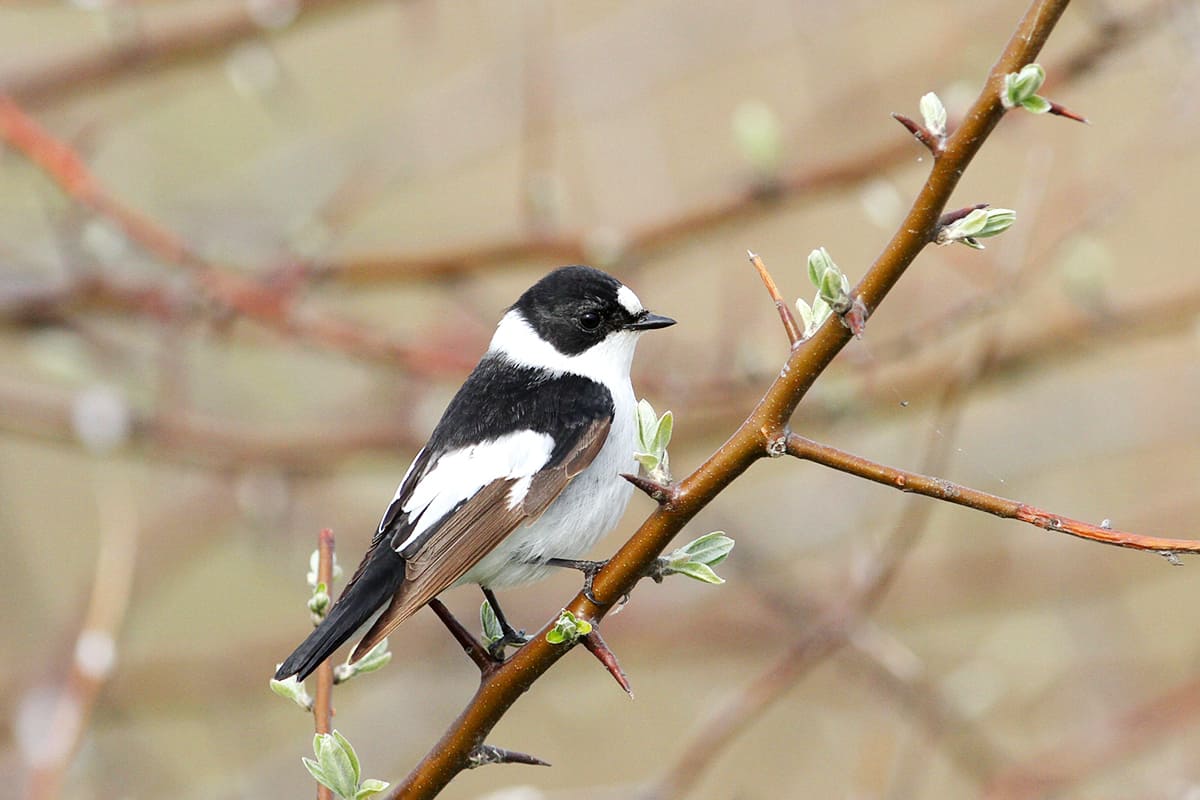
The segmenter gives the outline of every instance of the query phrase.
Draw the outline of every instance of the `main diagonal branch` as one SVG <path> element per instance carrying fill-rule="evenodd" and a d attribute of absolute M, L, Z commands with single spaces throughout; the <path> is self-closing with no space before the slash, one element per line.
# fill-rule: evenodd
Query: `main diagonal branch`
<path fill-rule="evenodd" d="M 834 317 L 813 336 L 792 351 L 782 371 L 750 415 L 724 445 L 676 487 L 670 503 L 656 510 L 595 578 L 592 588 L 596 603 L 580 593 L 565 609 L 580 618 L 599 621 L 618 599 L 631 590 L 673 538 L 692 517 L 755 462 L 766 455 L 782 455 L 786 450 L 788 421 L 809 388 L 850 339 L 850 331 Z M 1070 0 L 1035 0 L 1025 13 L 960 127 L 950 137 L 904 221 L 854 292 L 869 311 L 875 309 L 928 242 L 942 212 L 965 169 L 1004 114 L 999 98 L 1004 76 L 1034 61 Z M 498 670 L 485 678 L 469 704 L 419 765 L 387 794 L 391 798 L 427 798 L 435 796 L 461 771 L 470 767 L 470 755 L 520 696 L 571 648 L 546 641 L 547 626 Z"/>

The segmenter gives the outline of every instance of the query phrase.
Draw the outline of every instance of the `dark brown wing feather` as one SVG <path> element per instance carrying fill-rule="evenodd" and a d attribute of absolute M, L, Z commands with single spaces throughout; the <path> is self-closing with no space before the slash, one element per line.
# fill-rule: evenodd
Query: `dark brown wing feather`
<path fill-rule="evenodd" d="M 518 480 L 511 478 L 498 479 L 488 484 L 461 506 L 423 542 L 419 552 L 405 559 L 405 578 L 388 607 L 354 649 L 350 661 L 355 661 L 386 637 L 392 630 L 460 578 L 521 524 L 538 518 L 568 484 L 593 461 L 605 442 L 611 423 L 608 418 L 594 421 L 581 435 L 573 450 L 559 464 L 536 473 L 522 502 L 511 509 L 508 505 L 508 491 Z"/>

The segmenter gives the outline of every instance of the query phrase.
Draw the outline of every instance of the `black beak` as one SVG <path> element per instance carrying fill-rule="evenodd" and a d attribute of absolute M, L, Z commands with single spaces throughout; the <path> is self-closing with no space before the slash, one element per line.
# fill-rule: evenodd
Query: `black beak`
<path fill-rule="evenodd" d="M 674 319 L 661 315 L 648 312 L 644 312 L 632 322 L 624 326 L 628 330 L 635 330 L 639 331 L 663 328 L 676 324 Z"/>

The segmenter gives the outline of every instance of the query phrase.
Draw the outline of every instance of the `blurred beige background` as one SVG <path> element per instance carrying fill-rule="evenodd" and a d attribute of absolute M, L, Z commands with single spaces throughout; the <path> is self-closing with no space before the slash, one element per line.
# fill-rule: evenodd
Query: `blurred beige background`
<path fill-rule="evenodd" d="M 78 746 L 59 782 L 62 797 L 310 797 L 311 718 L 267 691 L 267 677 L 308 628 L 304 574 L 320 528 L 334 528 L 343 566 L 354 567 L 395 485 L 509 302 L 553 265 L 582 258 L 611 270 L 680 325 L 642 342 L 634 385 L 658 407 L 677 413 L 671 464 L 684 475 L 725 439 L 784 361 L 787 342 L 744 251 L 760 252 L 787 297 L 810 296 L 804 257 L 822 244 L 856 281 L 886 241 L 928 170 L 928 154 L 889 118 L 934 89 L 955 113 L 971 99 L 1025 7 L 1019 2 L 437 2 L 24 2 L 0 5 L 0 88 L 87 163 L 106 194 L 184 241 L 209 267 L 189 268 L 149 251 L 96 210 L 74 201 L 13 147 L 0 149 L 0 580 L 0 776 L 16 797 L 54 784 L 55 760 Z M 1052 75 L 1044 93 L 1090 118 L 1091 125 L 1011 114 L 968 170 L 951 206 L 985 202 L 1018 210 L 1018 225 L 982 251 L 930 247 L 800 408 L 798 432 L 883 462 L 919 470 L 931 444 L 948 448 L 947 478 L 1072 516 L 1166 537 L 1198 535 L 1200 285 L 1194 229 L 1200 177 L 1200 12 L 1195 2 L 1074 2 L 1041 59 Z M 877 611 L 844 627 L 851 644 L 800 677 L 705 767 L 689 798 L 992 797 L 1191 798 L 1200 797 L 1200 591 L 1196 563 L 1107 548 L 936 503 Z M 637 690 L 631 703 L 583 651 L 572 654 L 526 695 L 491 736 L 491 743 L 540 755 L 554 768 L 492 767 L 459 776 L 446 798 L 630 797 L 668 771 L 708 719 L 803 636 L 820 608 L 846 602 L 909 504 L 933 504 L 809 465 L 781 459 L 756 465 L 690 526 L 688 538 L 720 527 L 738 540 L 719 589 L 680 578 L 642 587 L 604 630 Z M 475 689 L 475 670 L 428 612 L 392 636 L 393 664 L 335 690 L 336 724 L 356 744 L 367 776 L 399 780 L 436 739 Z M 503 595 L 510 618 L 536 629 L 574 594 L 579 578 L 567 574 Z M 243 277 L 279 303 L 237 311 L 203 294 L 207 269 Z M 982 349 L 995 356 L 952 411 L 936 414 L 942 385 L 972 371 Z M 68 674 L 82 629 L 113 631 L 83 645 L 103 684 L 81 685 Z M 651 508 L 641 496 L 595 555 L 609 555 Z M 446 599 L 473 626 L 479 594 L 463 588 Z M 760 118 L 757 166 L 736 131 Z M 336 338 L 330 320 L 366 335 Z"/>

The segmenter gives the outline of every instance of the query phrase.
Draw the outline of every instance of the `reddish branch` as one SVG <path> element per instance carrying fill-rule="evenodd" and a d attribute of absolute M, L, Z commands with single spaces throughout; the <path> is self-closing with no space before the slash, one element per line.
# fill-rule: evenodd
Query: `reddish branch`
<path fill-rule="evenodd" d="M 105 189 L 72 147 L 51 135 L 9 98 L 0 94 L 0 139 L 29 159 L 77 203 L 115 225 L 130 240 L 161 261 L 187 270 L 208 299 L 227 311 L 252 320 L 279 333 L 351 355 L 399 364 L 413 371 L 427 374 L 468 369 L 470 365 L 453 352 L 428 350 L 393 341 L 348 322 L 298 307 L 297 280 L 261 282 L 245 277 L 211 263 L 170 230 L 120 201 Z"/>
<path fill-rule="evenodd" d="M 1164 554 L 1200 554 L 1200 540 L 1156 537 L 1122 531 L 1061 516 L 1024 503 L 1007 499 L 942 479 L 883 465 L 808 439 L 790 432 L 786 439 L 787 454 L 904 491 L 923 495 L 1009 519 L 1014 519 L 1050 531 L 1063 533 L 1104 544 Z"/>
<path fill-rule="evenodd" d="M 576 616 L 598 623 L 612 605 L 633 588 L 676 534 L 702 508 L 761 457 L 784 452 L 789 419 L 808 390 L 850 338 L 850 331 L 836 320 L 826 324 L 813 336 L 791 352 L 786 365 L 749 417 L 715 454 L 671 490 L 670 509 L 658 508 L 597 575 L 592 586 L 595 604 L 581 592 L 565 609 Z M 853 293 L 870 311 L 877 307 L 927 243 L 961 175 L 1004 114 L 999 99 L 1004 75 L 1034 61 L 1066 6 L 1068 0 L 1041 0 L 1032 4 L 989 75 L 986 85 L 956 131 L 947 139 L 943 153 L 894 236 Z M 551 623 L 483 682 L 468 705 L 419 765 L 389 791 L 389 797 L 426 798 L 436 796 L 459 772 L 470 766 L 470 757 L 515 701 L 571 648 L 546 642 Z"/>
<path fill-rule="evenodd" d="M 332 660 L 328 659 L 317 668 L 314 676 L 316 681 L 315 698 L 313 709 L 315 732 L 319 734 L 332 732 L 332 717 L 333 665 Z M 325 528 L 319 533 L 318 548 L 318 584 L 324 584 L 326 592 L 333 597 L 333 587 L 335 540 L 331 529 Z M 330 788 L 318 783 L 317 792 L 317 800 L 332 800 L 333 796 Z"/>
<path fill-rule="evenodd" d="M 774 303 L 791 346 L 796 346 L 803 338 L 803 332 L 800 328 L 787 301 L 781 295 L 773 279 L 760 256 L 752 252 L 748 252 L 748 256 Z"/>

